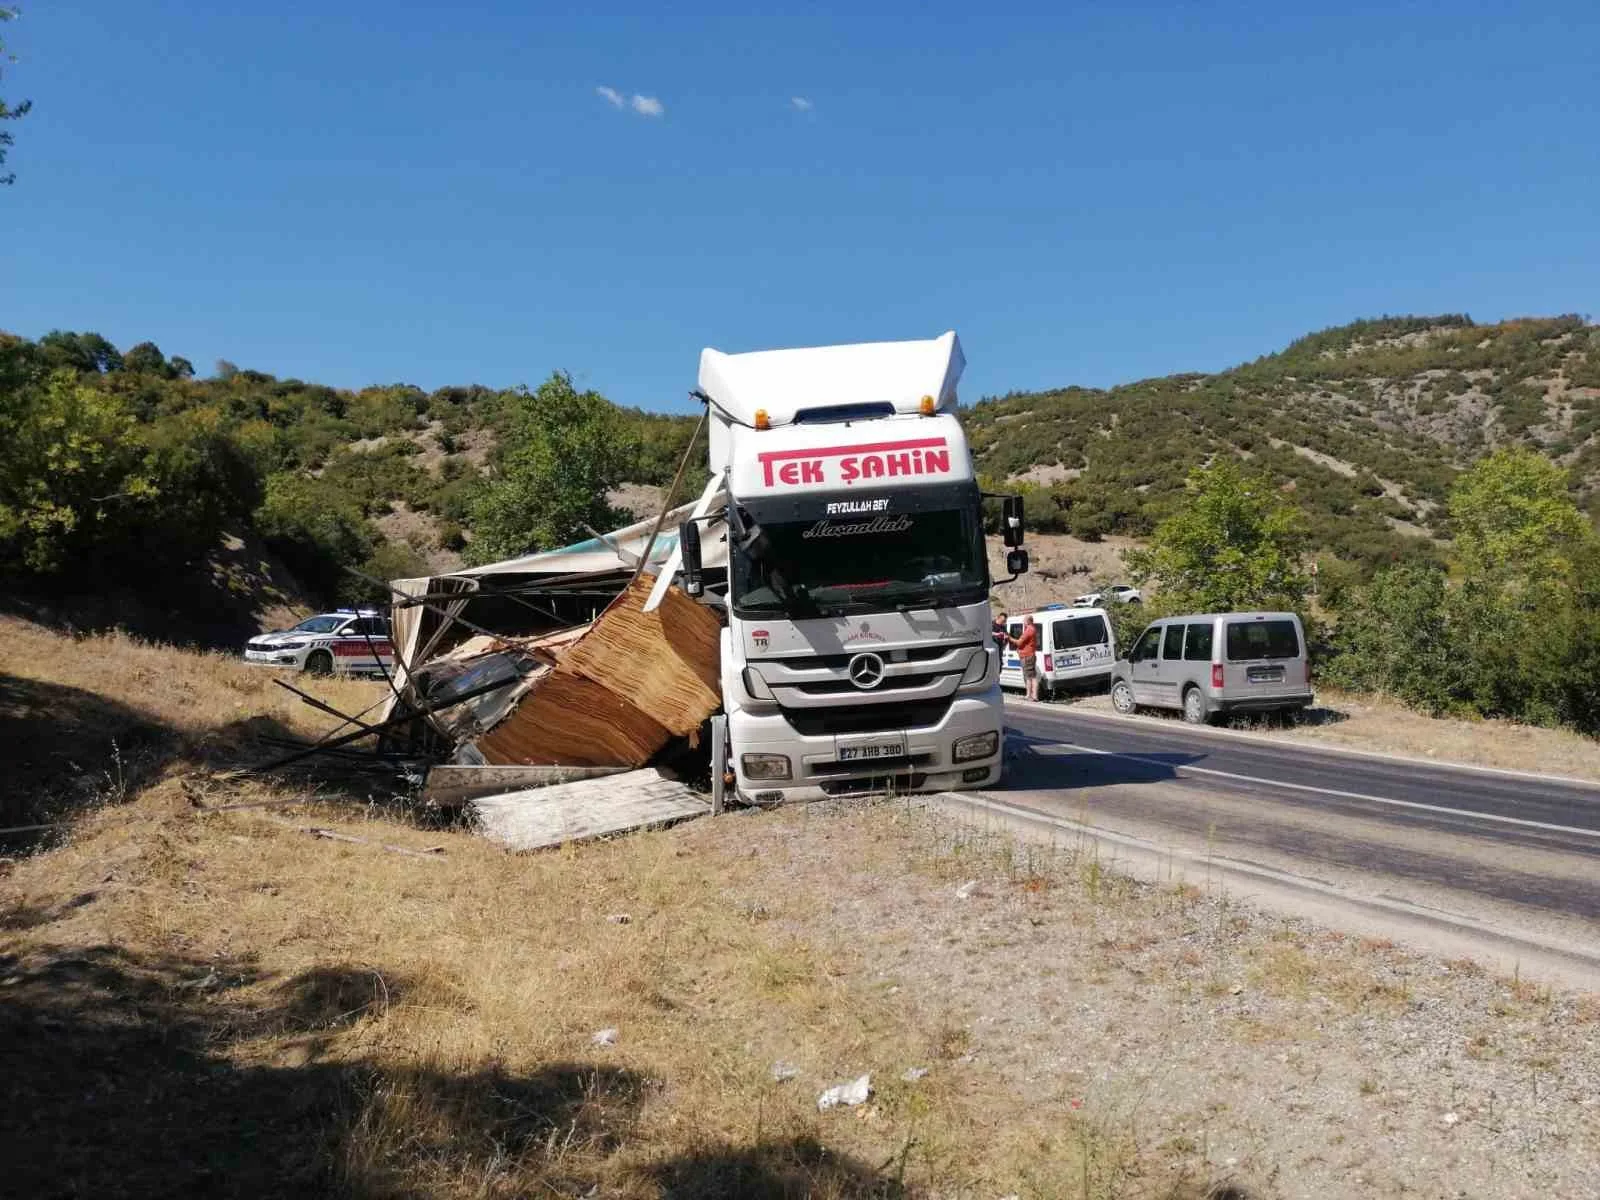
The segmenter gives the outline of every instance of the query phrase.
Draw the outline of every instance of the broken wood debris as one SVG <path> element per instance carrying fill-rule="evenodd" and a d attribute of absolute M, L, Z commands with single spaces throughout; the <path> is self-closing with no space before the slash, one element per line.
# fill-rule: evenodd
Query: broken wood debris
<path fill-rule="evenodd" d="M 512 851 L 529 851 L 710 814 L 710 802 L 684 784 L 651 767 L 622 774 L 473 799 L 467 806 L 483 835 Z"/>
<path fill-rule="evenodd" d="M 394 854 L 431 860 L 437 860 L 444 855 L 444 846 L 429 847 L 425 850 L 419 850 L 343 833 L 320 826 L 306 826 L 278 818 L 264 816 L 259 818 L 320 839 L 372 846 Z"/>
<path fill-rule="evenodd" d="M 453 808 L 480 797 L 619 774 L 627 769 L 620 767 L 578 767 L 559 765 L 505 765 L 501 766 L 444 764 L 430 768 L 422 794 L 422 802 L 440 808 Z"/>

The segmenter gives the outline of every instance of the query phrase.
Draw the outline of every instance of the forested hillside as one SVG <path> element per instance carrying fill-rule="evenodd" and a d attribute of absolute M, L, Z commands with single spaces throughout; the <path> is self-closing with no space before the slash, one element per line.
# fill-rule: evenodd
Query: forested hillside
<path fill-rule="evenodd" d="M 519 411 L 538 401 L 526 389 L 444 388 L 429 393 L 403 383 L 350 391 L 218 363 L 211 378 L 196 378 L 192 364 L 145 342 L 122 351 L 95 333 L 54 332 L 34 342 L 0 333 L 0 566 L 8 593 L 77 597 L 116 588 L 139 590 L 169 608 L 204 611 L 226 597 L 276 579 L 281 596 L 316 604 L 379 598 L 344 565 L 387 579 L 460 565 L 486 473 L 500 466 L 502 441 Z M 693 425 L 688 420 L 609 408 L 620 454 L 617 481 L 669 482 Z"/>
<path fill-rule="evenodd" d="M 1306 516 L 1313 545 L 1366 564 L 1430 551 L 1431 539 L 1449 536 L 1441 504 L 1452 479 L 1470 462 L 1495 448 L 1525 444 L 1571 469 L 1579 504 L 1594 515 L 1600 489 L 1600 329 L 1575 316 L 1476 325 L 1464 316 L 1371 319 L 1304 337 L 1284 350 L 1228 371 L 1150 379 L 1106 390 L 1073 388 L 985 399 L 968 411 L 968 424 L 981 467 L 991 479 L 1033 483 L 1030 522 L 1091 537 L 1113 532 L 1143 536 L 1179 504 L 1188 471 L 1219 453 L 1236 453 L 1291 494 Z"/>
<path fill-rule="evenodd" d="M 122 351 L 94 333 L 54 332 L 34 342 L 0 333 L 0 566 L 11 592 L 157 591 L 174 611 L 206 607 L 208 587 L 244 603 L 252 589 L 296 595 L 313 604 L 379 597 L 343 568 L 348 564 L 387 579 L 584 535 L 583 526 L 626 517 L 604 495 L 617 485 L 669 483 L 695 419 L 621 410 L 556 374 L 535 391 L 461 386 L 426 392 L 404 383 L 349 391 L 218 363 L 208 379 L 147 341 Z M 1593 516 L 1600 504 L 1600 330 L 1574 316 L 1477 326 L 1464 316 L 1381 318 L 1311 335 L 1276 353 L 1228 371 L 1145 380 L 1108 390 L 1073 388 L 984 399 L 964 412 L 985 477 L 1029 492 L 1030 525 L 1096 538 L 1111 533 L 1143 537 L 1179 506 L 1190 469 L 1226 453 L 1271 479 L 1304 515 L 1311 548 L 1343 558 L 1359 576 L 1392 559 L 1437 556 L 1450 533 L 1442 502 L 1457 473 L 1495 447 L 1525 444 L 1570 469 L 1576 501 Z M 573 474 L 583 447 L 605 447 L 604 463 Z M 697 454 L 686 487 L 700 487 L 705 467 Z"/>

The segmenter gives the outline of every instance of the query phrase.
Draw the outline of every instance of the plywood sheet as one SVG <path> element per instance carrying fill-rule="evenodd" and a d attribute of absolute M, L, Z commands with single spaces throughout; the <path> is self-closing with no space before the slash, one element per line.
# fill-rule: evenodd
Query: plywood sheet
<path fill-rule="evenodd" d="M 470 799 L 618 774 L 626 768 L 612 767 L 532 765 L 482 766 L 445 764 L 433 766 L 428 772 L 422 794 L 423 802 L 446 807 L 457 806 Z"/>
<path fill-rule="evenodd" d="M 711 813 L 709 802 L 693 790 L 653 769 L 642 769 L 621 774 L 472 800 L 468 806 L 482 835 L 511 850 L 528 851 L 682 820 Z"/>
<path fill-rule="evenodd" d="M 640 767 L 676 736 L 690 735 L 719 706 L 720 621 L 716 614 L 673 587 L 659 609 L 647 615 L 640 610 L 649 593 L 649 580 L 640 580 L 614 604 L 562 656 L 558 663 L 503 720 L 476 741 L 475 746 L 489 764 L 556 764 Z"/>
<path fill-rule="evenodd" d="M 671 739 L 671 732 L 620 696 L 600 684 L 559 667 L 543 679 L 507 717 L 475 743 L 487 764 L 554 764 L 638 767 L 646 762 Z"/>
<path fill-rule="evenodd" d="M 654 580 L 642 577 L 595 624 L 588 635 L 568 649 L 563 665 L 623 696 L 675 735 L 683 736 L 698 728 L 719 703 L 720 621 L 711 609 L 689 598 L 677 587 L 669 590 L 660 607 L 649 614 L 641 611 Z"/>

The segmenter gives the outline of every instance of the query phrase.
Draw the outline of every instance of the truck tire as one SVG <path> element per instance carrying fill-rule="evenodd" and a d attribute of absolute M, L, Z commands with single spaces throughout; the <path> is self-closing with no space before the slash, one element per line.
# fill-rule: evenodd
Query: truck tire
<path fill-rule="evenodd" d="M 1115 710 L 1119 713 L 1125 715 L 1130 715 L 1136 712 L 1137 706 L 1130 684 L 1124 680 L 1119 680 L 1113 684 L 1110 693 L 1112 703 Z"/>
<path fill-rule="evenodd" d="M 305 660 L 304 671 L 309 674 L 320 676 L 330 675 L 333 671 L 334 666 L 333 657 L 330 651 L 323 649 L 311 651 Z"/>
<path fill-rule="evenodd" d="M 1196 725 L 1208 724 L 1211 716 L 1208 702 L 1202 690 L 1196 686 L 1191 686 L 1185 692 L 1183 698 L 1183 719 L 1188 723 Z"/>

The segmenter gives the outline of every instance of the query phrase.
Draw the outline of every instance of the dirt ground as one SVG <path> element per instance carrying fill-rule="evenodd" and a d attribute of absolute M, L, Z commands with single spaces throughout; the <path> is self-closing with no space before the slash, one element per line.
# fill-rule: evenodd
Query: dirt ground
<path fill-rule="evenodd" d="M 1115 583 L 1133 582 L 1122 563 L 1121 551 L 1141 544 L 1125 537 L 1109 537 L 1093 544 L 1067 535 L 1029 533 L 1025 541 L 1030 557 L 1030 572 L 1011 583 L 995 585 L 993 604 L 1014 613 L 1036 609 L 1050 603 L 1067 602 L 1076 596 Z M 1005 578 L 1005 549 L 998 538 L 989 538 L 990 571 L 997 580 Z"/>
<path fill-rule="evenodd" d="M 975 835 L 901 801 L 743 814 L 536 856 L 505 856 L 467 833 L 420 830 L 343 805 L 204 813 L 174 781 L 90 817 L 67 846 L 14 863 L 0 880 L 0 1145 L 18 1194 L 156 1196 L 226 1188 L 238 1195 L 741 1197 L 1581 1196 L 1600 1190 L 1600 1004 L 1262 914 L 1219 894 L 1130 884 L 1069 847 L 1052 853 Z M 865 1105 L 819 1112 L 822 1090 L 867 1074 L 873 1093 Z M 318 841 L 305 828 L 332 828 L 364 842 Z M 236 795 L 207 786 L 207 804 Z"/>

